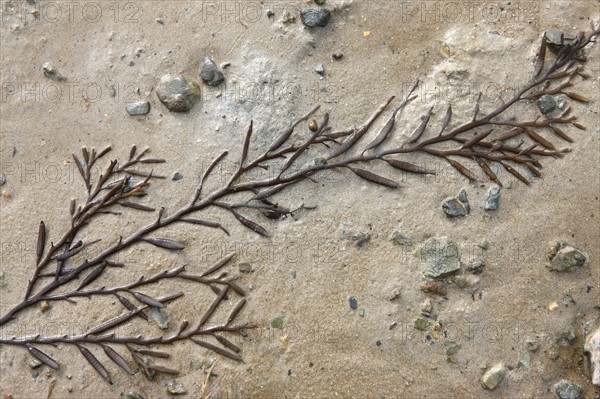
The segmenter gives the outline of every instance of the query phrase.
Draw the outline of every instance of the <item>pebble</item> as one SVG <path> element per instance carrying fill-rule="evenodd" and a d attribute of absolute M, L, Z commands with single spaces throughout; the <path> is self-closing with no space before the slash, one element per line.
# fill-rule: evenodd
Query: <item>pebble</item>
<path fill-rule="evenodd" d="M 334 52 L 332 55 L 332 57 L 336 60 L 341 60 L 343 57 L 343 53 L 339 52 Z"/>
<path fill-rule="evenodd" d="M 459 351 L 461 349 L 461 345 L 453 341 L 447 341 L 446 343 L 445 341 L 446 351 L 447 361 L 454 364 L 457 363 L 455 356 Z"/>
<path fill-rule="evenodd" d="M 498 384 L 503 380 L 507 373 L 508 369 L 501 363 L 499 363 L 490 368 L 482 377 L 481 382 L 484 388 L 491 390 L 495 389 Z"/>
<path fill-rule="evenodd" d="M 186 112 L 191 109 L 199 97 L 201 92 L 199 86 L 192 81 L 180 75 L 167 74 L 162 77 L 157 87 L 156 92 L 159 99 L 170 111 L 177 112 Z"/>
<path fill-rule="evenodd" d="M 532 369 L 531 368 L 532 360 L 531 354 L 529 352 L 525 352 L 521 357 L 518 364 L 519 367 L 525 368 L 528 370 Z"/>
<path fill-rule="evenodd" d="M 350 297 L 349 300 L 349 305 L 351 309 L 356 310 L 357 308 L 357 302 L 356 298 L 352 297 Z"/>
<path fill-rule="evenodd" d="M 598 318 L 593 321 L 586 323 L 585 327 L 584 354 L 585 361 L 587 365 L 587 370 L 589 370 L 592 384 L 600 387 L 600 318 Z"/>
<path fill-rule="evenodd" d="M 388 296 L 388 300 L 391 301 L 393 301 L 400 298 L 401 296 L 401 292 L 400 288 L 394 288 L 390 293 Z"/>
<path fill-rule="evenodd" d="M 315 69 L 315 72 L 321 76 L 323 76 L 325 75 L 325 71 L 324 66 L 321 62 Z"/>
<path fill-rule="evenodd" d="M 310 27 L 325 27 L 330 20 L 331 16 L 331 11 L 327 9 L 308 7 L 304 7 L 300 12 L 302 21 L 305 26 Z"/>
<path fill-rule="evenodd" d="M 0 187 L 4 185 L 6 182 L 6 176 L 4 174 L 0 174 Z"/>
<path fill-rule="evenodd" d="M 323 5 L 324 4 L 326 0 L 314 0 L 316 4 L 321 5 Z"/>
<path fill-rule="evenodd" d="M 484 262 L 480 261 L 472 261 L 466 266 L 466 270 L 474 274 L 481 274 L 483 271 L 485 265 Z"/>
<path fill-rule="evenodd" d="M 295 16 L 288 11 L 285 11 L 282 17 L 282 21 L 280 21 L 284 24 L 288 24 L 295 23 L 296 21 L 296 16 Z"/>
<path fill-rule="evenodd" d="M 444 200 L 442 204 L 442 208 L 448 217 L 453 217 L 464 216 L 470 213 L 470 206 L 468 200 L 467 194 L 465 188 L 461 188 L 457 196 L 453 198 L 449 197 Z"/>
<path fill-rule="evenodd" d="M 207 85 L 214 86 L 218 86 L 224 81 L 224 77 L 222 73 L 218 68 L 214 61 L 208 57 L 206 57 L 202 65 L 200 74 L 202 79 Z"/>
<path fill-rule="evenodd" d="M 165 330 L 169 328 L 170 324 L 170 320 L 167 314 L 163 312 L 161 308 L 152 307 L 148 313 L 148 316 L 155 321 L 161 330 Z"/>
<path fill-rule="evenodd" d="M 350 237 L 352 241 L 354 241 L 357 247 L 361 248 L 365 246 L 370 243 L 371 239 L 371 234 L 369 233 L 360 233 L 353 235 Z"/>
<path fill-rule="evenodd" d="M 564 242 L 557 242 L 552 245 L 548 252 L 548 258 L 550 263 L 546 265 L 550 270 L 557 271 L 569 271 L 573 269 L 578 268 L 586 264 L 589 258 L 587 254 L 579 250 Z"/>
<path fill-rule="evenodd" d="M 583 399 L 583 392 L 582 388 L 573 382 L 569 380 L 564 379 L 556 383 L 554 387 L 556 395 L 559 399 Z"/>
<path fill-rule="evenodd" d="M 35 369 L 38 368 L 43 365 L 43 362 L 40 361 L 36 359 L 33 359 L 29 361 L 28 364 L 31 369 Z"/>
<path fill-rule="evenodd" d="M 484 250 L 487 250 L 489 246 L 489 241 L 487 239 L 483 239 L 480 243 L 477 244 L 478 247 Z"/>
<path fill-rule="evenodd" d="M 463 203 L 456 198 L 448 197 L 442 203 L 442 208 L 445 214 L 449 217 L 466 216 L 468 213 L 465 208 Z"/>
<path fill-rule="evenodd" d="M 486 211 L 490 211 L 497 210 L 499 206 L 501 193 L 501 188 L 497 186 L 492 186 L 488 191 L 487 196 L 485 200 L 484 208 Z"/>
<path fill-rule="evenodd" d="M 545 94 L 547 95 L 542 95 L 537 101 L 537 103 L 538 107 L 543 114 L 546 114 L 551 112 L 556 109 L 556 103 L 554 99 L 551 95 Z"/>
<path fill-rule="evenodd" d="M 275 15 L 273 11 L 269 10 L 268 9 L 266 14 L 268 18 L 270 18 L 274 16 Z"/>
<path fill-rule="evenodd" d="M 274 328 L 280 329 L 283 328 L 284 321 L 284 317 L 282 316 L 276 316 L 271 322 L 271 326 Z"/>
<path fill-rule="evenodd" d="M 49 302 L 47 301 L 42 301 L 40 304 L 40 310 L 42 313 L 47 311 L 50 307 Z"/>
<path fill-rule="evenodd" d="M 447 288 L 443 281 L 436 280 L 429 280 L 429 281 L 421 283 L 420 286 L 421 291 L 428 294 L 443 296 L 447 295 Z"/>
<path fill-rule="evenodd" d="M 171 394 L 177 395 L 178 394 L 183 394 L 187 393 L 187 391 L 183 385 L 180 382 L 176 381 L 172 381 L 167 384 L 167 392 Z"/>
<path fill-rule="evenodd" d="M 420 316 L 414 321 L 414 327 L 419 330 L 423 331 L 427 329 L 429 327 L 430 323 L 430 322 L 427 318 Z"/>
<path fill-rule="evenodd" d="M 419 253 L 421 257 L 426 263 L 426 268 L 425 275 L 429 277 L 438 278 L 447 276 L 459 270 L 460 266 L 458 245 L 449 238 L 444 236 L 442 237 L 435 237 L 431 238 L 425 242 Z"/>
<path fill-rule="evenodd" d="M 430 315 L 433 310 L 433 303 L 431 299 L 429 298 L 427 298 L 420 306 L 421 312 L 423 315 L 427 317 L 430 316 Z"/>
<path fill-rule="evenodd" d="M 364 317 L 365 315 L 365 310 L 366 309 L 362 308 L 358 310 L 358 314 L 360 317 Z"/>
<path fill-rule="evenodd" d="M 183 175 L 179 172 L 175 172 L 172 177 L 173 182 L 174 181 L 178 181 L 183 179 Z"/>
<path fill-rule="evenodd" d="M 397 231 L 394 231 L 390 237 L 390 242 L 391 240 L 394 245 L 411 246 L 413 244 L 412 239 L 407 236 Z"/>
<path fill-rule="evenodd" d="M 254 271 L 250 263 L 244 262 L 243 263 L 239 263 L 238 267 L 240 272 L 245 273 L 250 273 Z"/>
<path fill-rule="evenodd" d="M 528 351 L 532 352 L 536 352 L 539 348 L 539 344 L 536 340 L 532 339 L 527 339 L 525 342 L 525 346 Z"/>
<path fill-rule="evenodd" d="M 42 65 L 43 72 L 46 77 L 54 81 L 64 81 L 68 80 L 49 62 L 47 62 Z"/>
<path fill-rule="evenodd" d="M 576 39 L 576 36 L 572 34 L 566 33 L 559 31 L 552 30 L 545 33 L 545 37 L 546 43 L 549 49 L 557 54 L 564 45 L 570 45 L 574 43 Z M 562 45 L 561 44 L 561 35 L 563 36 Z"/>
<path fill-rule="evenodd" d="M 130 115 L 134 116 L 139 115 L 144 115 L 149 113 L 150 109 L 150 104 L 147 100 L 142 100 L 132 103 L 126 105 L 126 112 Z"/>
<path fill-rule="evenodd" d="M 460 288 L 471 287 L 476 287 L 480 280 L 480 278 L 474 275 L 459 275 L 454 278 L 454 283 Z M 471 289 L 468 291 L 472 291 Z"/>
<path fill-rule="evenodd" d="M 567 101 L 566 97 L 562 96 L 560 96 L 556 101 L 557 108 L 562 110 L 565 106 L 567 102 Z"/>
<path fill-rule="evenodd" d="M 126 393 L 126 399 L 145 399 L 143 395 L 140 393 L 136 391 L 130 391 Z"/>

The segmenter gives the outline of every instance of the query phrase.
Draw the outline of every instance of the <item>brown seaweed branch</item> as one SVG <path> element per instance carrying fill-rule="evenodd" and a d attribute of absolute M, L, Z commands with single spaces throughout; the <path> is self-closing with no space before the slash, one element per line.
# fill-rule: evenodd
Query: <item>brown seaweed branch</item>
<path fill-rule="evenodd" d="M 398 115 L 414 97 L 417 81 L 369 144 L 361 147 L 361 141 L 396 97 L 388 98 L 360 127 L 346 131 L 332 132 L 329 114 L 324 112 L 320 122 L 310 121 L 308 138 L 293 143 L 295 129 L 318 112 L 319 106 L 295 121 L 264 150 L 252 158 L 254 125 L 251 121 L 243 140 L 239 165 L 223 185 L 211 190 L 206 188 L 212 176 L 230 152 L 224 150 L 205 170 L 189 203 L 169 214 L 164 207 L 157 210 L 138 201 L 158 176 L 138 167 L 163 163 L 162 159 L 147 158 L 148 149 L 138 153 L 135 145 L 124 163 L 113 160 L 96 178 L 93 167 L 112 150 L 110 146 L 99 152 L 83 148 L 81 158 L 73 156 L 86 188 L 86 200 L 80 203 L 73 199 L 70 205 L 70 228 L 48 246 L 48 227 L 41 221 L 38 232 L 36 265 L 22 300 L 0 317 L 0 328 L 15 319 L 21 312 L 44 301 L 71 301 L 83 297 L 115 296 L 126 312 L 114 316 L 78 335 L 68 336 L 0 337 L 0 344 L 25 347 L 31 355 L 53 369 L 60 365 L 37 347 L 44 345 L 74 345 L 104 380 L 111 382 L 109 371 L 91 350 L 101 348 L 106 356 L 129 375 L 134 371 L 114 347 L 125 347 L 134 363 L 149 379 L 157 372 L 172 374 L 177 372 L 167 367 L 148 364 L 142 356 L 166 358 L 168 353 L 148 348 L 154 345 L 165 345 L 180 341 L 190 341 L 218 354 L 239 361 L 241 349 L 227 338 L 227 334 L 244 334 L 251 325 L 233 323 L 247 301 L 243 298 L 232 308 L 226 322 L 208 326 L 216 310 L 234 295 L 244 297 L 244 290 L 235 283 L 236 277 L 221 271 L 234 256 L 228 255 L 200 274 L 191 274 L 182 266 L 117 286 L 92 288 L 108 270 L 128 266 L 113 259 L 124 250 L 135 245 L 150 245 L 170 251 L 181 251 L 186 246 L 173 240 L 155 235 L 169 225 L 181 223 L 205 227 L 229 233 L 222 220 L 200 217 L 208 208 L 230 216 L 246 228 L 261 236 L 269 237 L 269 231 L 247 215 L 253 210 L 273 220 L 295 213 L 272 199 L 289 187 L 306 180 L 314 181 L 322 171 L 344 168 L 368 182 L 395 189 L 401 187 L 397 181 L 365 169 L 372 162 L 379 162 L 396 170 L 418 174 L 435 174 L 435 172 L 400 159 L 400 155 L 419 153 L 443 160 L 470 180 L 480 181 L 482 177 L 456 159 L 476 165 L 490 181 L 502 184 L 490 165 L 494 161 L 527 185 L 529 181 L 516 168 L 520 166 L 541 177 L 539 158 L 562 157 L 569 149 L 559 149 L 542 133 L 548 131 L 562 140 L 573 142 L 564 130 L 570 126 L 585 129 L 571 114 L 570 106 L 558 116 L 546 119 L 522 120 L 515 111 L 516 104 L 529 102 L 543 95 L 561 93 L 578 102 L 585 103 L 589 100 L 572 91 L 577 77 L 589 78 L 582 67 L 586 60 L 582 50 L 600 33 L 597 29 L 586 35 L 581 32 L 575 41 L 564 45 L 550 63 L 546 66 L 546 46 L 543 38 L 531 81 L 489 113 L 482 112 L 479 95 L 471 117 L 467 121 L 452 128 L 453 108 L 448 104 L 440 131 L 430 136 L 429 127 L 434 115 L 434 108 L 429 108 L 416 128 L 398 147 L 392 139 Z M 119 336 L 114 330 L 135 317 L 147 319 L 144 310 L 163 307 L 184 294 L 174 293 L 156 299 L 139 291 L 147 286 L 174 278 L 209 287 L 216 296 L 194 328 L 184 320 L 177 333 L 169 336 Z M 120 236 L 94 257 L 79 259 L 84 248 L 98 244 L 99 240 L 87 241 L 79 238 L 87 226 L 101 216 L 112 217 L 121 214 L 117 208 L 128 208 L 138 212 L 157 213 L 154 221 L 126 237 Z M 321 144 L 330 150 L 320 161 L 307 165 L 302 163 Z M 270 171 L 269 178 L 251 179 L 257 169 Z M 135 183 L 136 176 L 144 179 Z"/>

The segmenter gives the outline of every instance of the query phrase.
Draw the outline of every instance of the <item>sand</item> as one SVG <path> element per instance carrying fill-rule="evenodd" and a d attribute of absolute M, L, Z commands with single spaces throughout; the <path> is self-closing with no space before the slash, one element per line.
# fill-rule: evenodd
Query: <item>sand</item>
<path fill-rule="evenodd" d="M 259 219 L 273 238 L 261 238 L 221 213 L 232 237 L 187 225 L 168 229 L 163 236 L 184 242 L 187 249 L 176 254 L 145 246 L 134 247 L 121 256 L 128 267 L 105 278 L 108 287 L 184 264 L 197 273 L 232 250 L 238 253 L 228 271 L 235 274 L 240 263 L 248 262 L 255 271 L 241 274 L 240 284 L 246 288 L 248 303 L 238 320 L 258 325 L 246 338 L 235 340 L 242 348 L 243 363 L 231 361 L 188 342 L 166 348 L 173 356 L 160 363 L 181 370 L 176 379 L 188 390 L 184 397 L 199 397 L 206 370 L 217 360 L 208 388 L 214 398 L 469 398 L 492 397 L 531 398 L 553 397 L 553 384 L 564 378 L 577 382 L 591 398 L 600 393 L 583 373 L 583 324 L 599 315 L 598 160 L 598 47 L 590 46 L 587 70 L 594 78 L 577 82 L 577 92 L 592 100 L 586 105 L 570 102 L 586 131 L 569 128 L 573 151 L 561 159 L 542 159 L 544 177 L 527 187 L 505 172 L 500 177 L 506 184 L 498 211 L 487 212 L 482 208 L 490 183 L 473 184 L 438 160 L 417 155 L 409 159 L 438 169 L 438 177 L 398 176 L 404 187 L 397 192 L 363 182 L 346 171 L 324 174 L 315 183 L 305 182 L 277 198 L 288 206 L 318 206 L 281 221 Z M 112 158 L 126 158 L 131 145 L 152 147 L 152 155 L 169 160 L 155 169 L 168 177 L 153 184 L 148 202 L 172 212 L 188 202 L 204 169 L 224 148 L 237 155 L 250 119 L 255 127 L 254 151 L 265 147 L 284 127 L 319 103 L 335 130 L 358 126 L 390 95 L 401 97 L 417 78 L 423 80 L 418 99 L 404 110 L 393 140 L 400 140 L 412 131 L 428 108 L 434 105 L 433 127 L 440 126 L 448 102 L 453 104 L 455 123 L 469 119 L 479 90 L 483 90 L 482 112 L 494 109 L 503 97 L 529 80 L 542 33 L 550 28 L 574 33 L 598 22 L 598 3 L 579 1 L 476 3 L 326 1 L 335 10 L 327 27 L 308 29 L 299 21 L 298 2 L 193 2 L 175 1 L 87 2 L 2 2 L 0 72 L 2 79 L 0 154 L 7 198 L 0 198 L 2 265 L 6 285 L 0 288 L 0 314 L 20 301 L 35 264 L 35 237 L 40 219 L 48 225 L 50 241 L 68 227 L 68 203 L 85 192 L 70 155 L 86 147 L 114 146 Z M 90 346 L 105 362 L 115 384 L 104 383 L 73 346 L 44 347 L 61 365 L 60 371 L 28 368 L 31 357 L 23 348 L 0 346 L 0 393 L 17 398 L 46 398 L 49 384 L 54 384 L 51 398 L 116 398 L 137 390 L 146 398 L 169 397 L 164 386 L 175 378 L 164 374 L 149 382 L 140 373 L 128 377 Z M 411 253 L 433 236 L 448 236 L 460 246 L 463 272 L 468 261 L 485 260 L 485 269 L 475 290 L 450 284 L 446 298 L 434 297 L 431 324 L 424 333 L 412 327 L 427 296 L 419 290 L 425 264 Z M 45 314 L 33 308 L 2 329 L 2 336 L 79 331 L 121 312 L 114 298 L 52 304 Z M 202 84 L 202 100 L 187 114 L 170 113 L 158 100 L 153 90 L 164 73 L 182 74 L 200 83 L 199 68 L 205 56 L 231 64 L 224 71 L 227 87 L 210 88 Z M 173 333 L 181 320 L 197 320 L 214 296 L 207 288 L 178 283 L 147 290 L 148 295 L 184 290 L 185 298 L 167 307 Z M 561 239 L 589 254 L 590 262 L 578 271 L 558 273 L 547 271 L 547 245 Z M 151 221 L 153 217 L 127 211 L 121 216 L 100 218 L 87 234 L 109 241 Z M 464 218 L 447 219 L 440 208 L 443 198 L 456 195 L 462 186 L 468 191 L 472 212 Z M 487 368 L 501 362 L 513 367 L 495 391 L 484 390 L 479 381 Z M 148 116 L 132 117 L 125 112 L 126 103 L 145 98 L 153 105 Z M 517 367 L 531 338 L 541 347 L 532 354 L 531 369 Z M 43 63 L 51 62 L 68 80 L 53 82 L 42 73 Z M 396 230 L 411 238 L 413 247 L 395 246 L 388 238 Z M 359 249 L 350 237 L 364 232 L 372 235 L 369 243 Z M 446 357 L 448 340 L 462 345 L 451 364 Z M 560 334 L 572 328 L 576 338 L 569 344 L 555 343 Z M 528 104 L 512 115 L 538 115 L 536 104 Z M 153 334 L 162 332 L 151 324 L 131 328 Z M 285 10 L 298 17 L 294 24 L 281 23 Z M 283 329 L 271 328 L 271 319 L 283 315 Z M 363 317 L 349 307 L 349 297 L 356 298 Z M 400 289 L 400 299 L 388 300 L 392 290 Z M 486 252 L 477 246 L 485 238 L 490 243 Z M 170 180 L 175 171 L 184 175 L 181 181 Z M 313 70 L 323 63 L 324 78 Z M 434 318 L 443 325 L 441 331 L 434 330 Z M 343 52 L 342 60 L 332 59 L 333 52 Z"/>

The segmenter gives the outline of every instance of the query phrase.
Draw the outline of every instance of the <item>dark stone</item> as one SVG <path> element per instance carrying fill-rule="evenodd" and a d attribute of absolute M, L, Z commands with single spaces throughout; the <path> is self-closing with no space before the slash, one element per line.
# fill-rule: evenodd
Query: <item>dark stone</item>
<path fill-rule="evenodd" d="M 225 80 L 223 75 L 216 65 L 213 60 L 207 57 L 205 59 L 201 68 L 201 79 L 207 84 L 211 86 L 217 86 Z"/>
<path fill-rule="evenodd" d="M 301 18 L 305 26 L 310 27 L 325 27 L 328 23 L 331 17 L 331 11 L 327 9 L 307 7 L 300 10 Z"/>

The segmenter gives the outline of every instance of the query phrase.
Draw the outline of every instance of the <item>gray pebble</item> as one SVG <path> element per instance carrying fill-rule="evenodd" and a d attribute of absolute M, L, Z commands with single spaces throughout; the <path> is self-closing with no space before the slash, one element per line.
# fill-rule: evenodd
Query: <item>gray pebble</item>
<path fill-rule="evenodd" d="M 331 17 L 331 11 L 327 9 L 308 7 L 306 7 L 300 10 L 301 15 L 301 19 L 305 26 L 310 27 L 325 27 L 328 23 Z"/>
<path fill-rule="evenodd" d="M 501 188 L 497 186 L 494 186 L 489 189 L 485 200 L 484 209 L 487 211 L 497 210 L 499 206 L 501 193 Z"/>
<path fill-rule="evenodd" d="M 438 278 L 447 276 L 459 270 L 460 268 L 460 257 L 458 247 L 456 243 L 447 237 L 433 237 L 426 241 L 419 252 L 419 254 L 426 264 L 426 268 L 425 275 L 429 277 Z"/>
<path fill-rule="evenodd" d="M 557 383 L 554 387 L 556 395 L 559 399 L 579 399 L 583 398 L 583 392 L 582 388 L 573 382 L 572 381 L 563 379 Z"/>
<path fill-rule="evenodd" d="M 206 57 L 202 65 L 200 74 L 203 81 L 207 84 L 211 86 L 217 86 L 224 81 L 224 76 L 218 68 L 214 61 L 208 57 Z"/>
<path fill-rule="evenodd" d="M 453 217 L 464 216 L 470 213 L 470 206 L 468 200 L 467 193 L 465 188 L 461 188 L 457 196 L 453 198 L 449 197 L 444 200 L 442 204 L 442 208 L 445 213 L 448 217 Z"/>
<path fill-rule="evenodd" d="M 42 65 L 43 72 L 46 77 L 52 80 L 57 81 L 66 81 L 66 77 L 65 77 L 60 73 L 58 71 L 50 62 L 47 62 Z"/>
<path fill-rule="evenodd" d="M 449 217 L 453 217 L 464 216 L 468 214 L 467 210 L 465 208 L 464 204 L 456 198 L 448 197 L 442 203 L 442 208 L 445 214 Z"/>
<path fill-rule="evenodd" d="M 397 231 L 394 231 L 390 237 L 390 240 L 394 245 L 411 246 L 413 243 L 411 238 Z"/>
<path fill-rule="evenodd" d="M 537 103 L 538 107 L 543 114 L 546 114 L 551 112 L 556 109 L 556 103 L 554 99 L 551 95 L 545 94 L 547 95 L 542 95 L 537 101 Z"/>
<path fill-rule="evenodd" d="M 321 63 L 315 68 L 315 72 L 321 76 L 324 76 L 325 72 L 325 70 L 323 64 Z"/>
<path fill-rule="evenodd" d="M 394 288 L 389 294 L 387 298 L 389 301 L 393 301 L 400 298 L 401 296 L 401 292 L 400 288 Z"/>
<path fill-rule="evenodd" d="M 550 263 L 546 265 L 550 270 L 557 271 L 568 271 L 582 266 L 587 262 L 589 258 L 587 254 L 563 242 L 557 242 L 550 247 L 548 254 L 548 258 Z"/>
<path fill-rule="evenodd" d="M 491 390 L 495 389 L 498 384 L 503 380 L 507 373 L 508 369 L 501 363 L 499 363 L 490 368 L 483 376 L 481 380 L 482 385 L 487 389 Z"/>
<path fill-rule="evenodd" d="M 371 239 L 371 234 L 369 233 L 358 233 L 351 236 L 350 239 L 355 242 L 356 246 L 360 248 L 364 247 L 370 243 Z"/>
<path fill-rule="evenodd" d="M 525 352 L 521 357 L 521 358 L 518 363 L 518 366 L 525 369 L 530 370 L 531 368 L 532 362 L 532 358 L 530 353 L 529 352 Z"/>
<path fill-rule="evenodd" d="M 176 381 L 172 381 L 167 384 L 167 391 L 171 394 L 177 395 L 178 394 L 185 394 L 187 391 L 183 385 L 180 382 Z"/>
<path fill-rule="evenodd" d="M 238 264 L 238 268 L 240 272 L 245 273 L 250 273 L 254 271 L 250 263 L 244 262 Z"/>
<path fill-rule="evenodd" d="M 164 330 L 168 329 L 170 325 L 170 321 L 169 316 L 165 313 L 160 308 L 152 307 L 150 311 L 148 312 L 148 316 L 156 322 L 160 329 Z"/>
<path fill-rule="evenodd" d="M 4 185 L 6 182 L 6 176 L 4 174 L 0 174 L 0 187 Z"/>
<path fill-rule="evenodd" d="M 140 393 L 136 391 L 130 391 L 125 394 L 126 399 L 144 399 L 144 396 Z"/>
<path fill-rule="evenodd" d="M 156 92 L 159 99 L 170 111 L 177 112 L 186 112 L 191 109 L 199 97 L 201 92 L 199 86 L 191 80 L 179 75 L 167 74 L 162 77 L 157 87 Z"/>
<path fill-rule="evenodd" d="M 466 270 L 474 274 L 481 274 L 483 271 L 485 264 L 481 261 L 473 261 L 466 265 Z"/>
<path fill-rule="evenodd" d="M 133 116 L 140 115 L 144 115 L 149 113 L 150 109 L 150 104 L 147 100 L 142 100 L 132 103 L 126 105 L 126 110 L 128 114 Z"/>
<path fill-rule="evenodd" d="M 177 172 L 175 172 L 172 178 L 173 181 L 178 181 L 182 179 L 183 179 L 183 175 L 181 173 Z"/>
<path fill-rule="evenodd" d="M 576 36 L 572 34 L 566 33 L 559 31 L 552 30 L 545 33 L 545 37 L 546 43 L 549 49 L 557 54 L 563 46 L 567 45 L 571 45 L 576 41 Z M 562 37 L 562 43 L 561 40 L 561 35 Z"/>

